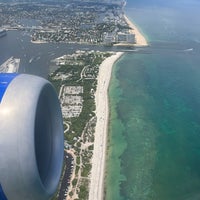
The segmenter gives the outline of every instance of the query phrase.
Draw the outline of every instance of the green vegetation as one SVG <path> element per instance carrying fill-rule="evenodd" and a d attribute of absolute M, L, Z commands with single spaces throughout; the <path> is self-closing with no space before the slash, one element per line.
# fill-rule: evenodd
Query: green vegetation
<path fill-rule="evenodd" d="M 87 52 L 79 51 L 72 55 L 64 56 L 57 61 L 61 63 L 57 69 L 49 76 L 49 79 L 55 87 L 59 95 L 60 93 L 60 99 L 62 108 L 68 108 L 71 104 L 67 105 L 67 98 L 70 99 L 71 98 L 70 103 L 71 101 L 72 105 L 77 97 L 82 101 L 75 102 L 75 106 L 77 105 L 81 107 L 81 111 L 77 116 L 70 117 L 66 114 L 63 114 L 65 134 L 65 139 L 71 146 L 76 156 L 75 171 L 75 177 L 72 182 L 73 188 L 79 188 L 74 192 L 77 192 L 79 199 L 85 200 L 88 199 L 88 186 L 89 184 L 88 177 L 91 172 L 91 157 L 92 159 L 94 145 L 92 144 L 94 141 L 94 135 L 96 123 L 95 108 L 96 110 L 95 101 L 95 93 L 97 85 L 97 77 L 99 70 L 99 66 L 105 58 L 111 56 L 111 53 L 105 52 L 97 52 L 93 51 Z M 63 91 L 63 87 L 64 89 L 68 89 L 72 92 L 64 93 Z M 70 90 L 71 86 L 75 86 L 73 91 Z M 73 191 L 70 191 L 70 196 L 73 197 Z"/>
<path fill-rule="evenodd" d="M 79 165 L 80 165 L 80 156 L 77 156 L 76 160 L 76 164 Z"/>
<path fill-rule="evenodd" d="M 77 179 L 73 179 L 72 184 L 74 187 L 77 183 Z"/>
<path fill-rule="evenodd" d="M 94 149 L 94 145 L 91 145 L 87 148 L 92 151 Z"/>
<path fill-rule="evenodd" d="M 59 68 L 49 75 L 49 79 L 56 88 L 58 95 L 60 90 L 61 86 L 83 86 L 83 94 L 79 94 L 83 97 L 83 104 L 82 111 L 78 117 L 74 117 L 66 119 L 66 122 L 71 124 L 69 130 L 65 135 L 65 139 L 67 140 L 69 144 L 73 145 L 77 142 L 73 138 L 79 138 L 81 135 L 87 123 L 91 118 L 95 116 L 94 112 L 96 108 L 94 98 L 94 92 L 96 91 L 97 81 L 97 77 L 99 69 L 99 66 L 105 58 L 111 56 L 111 53 L 107 52 L 93 52 L 95 51 L 85 52 L 81 51 L 72 55 L 63 61 L 68 64 L 63 64 L 58 67 Z M 64 74 L 65 78 L 62 78 Z M 67 61 L 70 60 L 70 62 Z M 66 125 L 63 126 L 66 127 Z"/>
<path fill-rule="evenodd" d="M 82 177 L 88 177 L 88 176 L 90 173 L 92 165 L 90 164 L 85 164 L 85 166 L 83 166 L 81 174 Z"/>
<path fill-rule="evenodd" d="M 80 200 L 87 200 L 89 196 L 88 187 L 89 183 L 88 180 L 84 180 L 81 184 L 80 186 L 79 199 Z"/>
<path fill-rule="evenodd" d="M 76 174 L 77 176 L 80 169 L 80 167 L 78 166 L 76 166 L 75 172 L 75 176 Z"/>

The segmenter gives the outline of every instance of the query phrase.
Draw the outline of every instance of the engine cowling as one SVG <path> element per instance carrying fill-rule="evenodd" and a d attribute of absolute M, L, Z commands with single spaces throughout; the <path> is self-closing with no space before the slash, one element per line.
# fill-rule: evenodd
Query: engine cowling
<path fill-rule="evenodd" d="M 57 189 L 62 169 L 64 149 L 63 140 L 63 129 L 62 116 L 59 101 L 56 93 L 52 85 L 46 80 L 42 78 L 30 75 L 20 74 L 0 74 L 0 183 L 8 200 L 43 200 L 50 199 Z"/>

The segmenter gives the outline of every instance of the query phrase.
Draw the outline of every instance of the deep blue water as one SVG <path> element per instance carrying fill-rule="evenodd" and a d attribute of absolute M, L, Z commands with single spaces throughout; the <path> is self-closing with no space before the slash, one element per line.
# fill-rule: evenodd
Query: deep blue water
<path fill-rule="evenodd" d="M 127 6 L 126 12 L 130 19 L 134 20 L 149 41 L 150 47 L 144 48 L 140 48 L 137 52 L 126 54 L 117 62 L 114 68 L 111 84 L 109 92 L 110 98 L 110 107 L 111 113 L 109 131 L 109 151 L 107 163 L 107 172 L 105 188 L 105 200 L 196 200 L 200 199 L 200 84 L 200 21 L 198 20 L 200 16 L 200 2 L 186 0 L 182 1 L 178 0 L 171 1 L 151 0 L 129 0 Z"/>

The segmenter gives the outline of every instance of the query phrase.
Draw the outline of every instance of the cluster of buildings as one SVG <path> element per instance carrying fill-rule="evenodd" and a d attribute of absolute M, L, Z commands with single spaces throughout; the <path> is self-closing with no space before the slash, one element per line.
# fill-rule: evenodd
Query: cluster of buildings
<path fill-rule="evenodd" d="M 125 43 L 135 43 L 134 35 L 129 33 L 129 28 L 124 17 L 123 9 L 126 2 L 122 0 L 114 1 L 109 0 L 99 1 L 75 1 L 71 0 L 66 2 L 57 2 L 53 4 L 49 3 L 21 3 L 10 4 L 9 6 L 6 4 L 1 4 L 2 9 L 0 11 L 0 26 L 1 26 L 7 29 L 15 29 L 26 30 L 30 32 L 33 42 L 37 41 L 50 42 L 79 43 L 96 44 L 101 44 L 110 45 L 122 42 Z"/>
<path fill-rule="evenodd" d="M 123 9 L 121 5 L 122 4 L 90 3 L 77 2 L 75 3 L 68 4 L 64 11 L 66 13 L 65 18 L 56 23 L 52 22 L 52 21 L 48 23 L 48 27 L 44 26 L 45 30 L 36 30 L 32 36 L 32 40 L 35 41 L 62 42 L 72 42 L 83 43 L 100 44 L 104 44 L 109 45 L 122 42 L 129 43 L 135 43 L 134 35 L 129 33 L 129 28 L 123 16 Z"/>
<path fill-rule="evenodd" d="M 83 98 L 81 94 L 83 94 L 83 87 L 81 86 L 64 86 L 60 89 L 62 89 L 61 95 L 62 93 L 62 95 L 60 99 L 61 105 L 62 110 L 63 118 L 68 119 L 66 118 L 78 117 L 80 114 L 82 110 L 83 104 Z"/>
<path fill-rule="evenodd" d="M 103 59 L 105 55 L 104 54 L 100 52 L 96 52 L 92 50 L 87 52 L 85 51 L 77 50 L 76 52 L 70 55 L 64 55 L 60 57 L 55 59 L 54 61 L 57 66 L 64 66 L 64 68 L 60 68 L 54 75 L 51 75 L 54 81 L 58 81 L 61 82 L 60 90 L 59 93 L 59 97 L 61 105 L 63 117 L 65 119 L 75 118 L 79 117 L 80 113 L 82 112 L 83 104 L 84 100 L 83 99 L 84 88 L 81 84 L 79 85 L 74 85 L 74 80 L 73 81 L 70 79 L 74 78 L 76 83 L 82 80 L 95 80 L 97 76 L 98 72 L 98 64 L 94 62 L 95 58 L 96 58 L 95 54 L 102 59 Z M 70 69 L 69 72 L 63 71 L 61 70 L 67 67 Z M 81 70 L 79 72 L 75 70 L 77 70 L 78 69 L 73 66 L 79 66 L 77 67 Z M 64 83 L 67 79 L 70 83 L 66 84 Z M 76 76 L 72 76 L 72 74 L 76 74 Z M 91 95 L 93 92 L 93 90 L 91 90 Z M 90 60 L 94 60 L 92 61 L 90 63 Z"/>
<path fill-rule="evenodd" d="M 127 31 L 125 32 L 117 32 L 107 33 L 105 34 L 103 43 L 109 45 L 122 43 L 125 44 L 134 44 L 135 42 L 135 35 L 130 33 Z"/>
<path fill-rule="evenodd" d="M 14 73 L 18 72 L 19 67 L 20 63 L 20 59 L 12 57 L 9 58 L 9 59 L 5 61 L 1 66 L 0 64 L 0 73 Z"/>

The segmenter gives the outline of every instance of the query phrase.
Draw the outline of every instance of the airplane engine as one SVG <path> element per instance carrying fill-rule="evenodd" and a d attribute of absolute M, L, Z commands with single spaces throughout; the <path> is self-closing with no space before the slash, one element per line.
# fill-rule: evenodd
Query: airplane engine
<path fill-rule="evenodd" d="M 45 200 L 50 199 L 57 189 L 62 169 L 63 158 L 64 152 L 62 115 L 58 99 L 55 91 L 52 85 L 47 80 L 32 75 L 18 74 L 0 74 L 0 184 L 4 193 L 8 200 Z"/>

